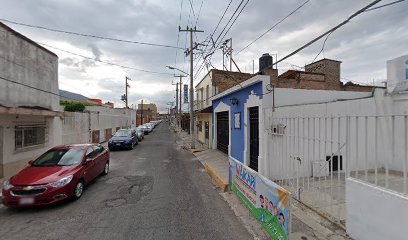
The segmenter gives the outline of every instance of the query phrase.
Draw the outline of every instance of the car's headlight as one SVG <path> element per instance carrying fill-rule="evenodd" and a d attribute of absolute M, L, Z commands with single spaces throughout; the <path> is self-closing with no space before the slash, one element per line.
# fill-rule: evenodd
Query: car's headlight
<path fill-rule="evenodd" d="M 73 177 L 73 175 L 72 175 L 65 177 L 55 182 L 49 184 L 49 186 L 56 188 L 64 186 L 70 183 Z"/>
<path fill-rule="evenodd" d="M 7 180 L 3 182 L 3 190 L 7 191 L 8 190 L 13 187 L 14 187 L 12 184 L 11 185 L 9 180 Z"/>

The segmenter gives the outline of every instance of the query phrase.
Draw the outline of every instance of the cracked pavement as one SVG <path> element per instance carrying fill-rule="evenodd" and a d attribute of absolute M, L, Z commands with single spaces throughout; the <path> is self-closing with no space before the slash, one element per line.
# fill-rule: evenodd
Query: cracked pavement
<path fill-rule="evenodd" d="M 166 124 L 162 123 L 133 150 L 115 151 L 111 153 L 111 171 L 107 176 L 99 177 L 87 187 L 81 199 L 46 207 L 12 210 L 0 205 L 0 239 L 156 239 L 249 239 L 253 238 L 224 200 L 199 161 L 189 152 L 179 148 L 176 144 L 174 134 L 171 134 Z"/>

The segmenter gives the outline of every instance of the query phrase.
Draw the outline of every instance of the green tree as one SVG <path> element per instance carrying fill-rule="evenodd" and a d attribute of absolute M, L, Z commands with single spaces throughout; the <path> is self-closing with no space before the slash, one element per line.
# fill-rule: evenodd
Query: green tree
<path fill-rule="evenodd" d="M 65 106 L 64 110 L 66 111 L 73 112 L 81 112 L 85 110 L 85 105 L 83 103 L 77 102 L 69 102 L 64 104 Z"/>

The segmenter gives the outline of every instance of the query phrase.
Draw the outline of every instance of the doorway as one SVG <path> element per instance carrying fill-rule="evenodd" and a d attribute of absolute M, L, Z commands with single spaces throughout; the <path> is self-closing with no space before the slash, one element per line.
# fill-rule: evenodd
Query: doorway
<path fill-rule="evenodd" d="M 249 167 L 256 171 L 258 171 L 258 167 L 259 147 L 259 108 L 257 107 L 252 107 L 250 108 L 249 109 L 249 142 L 250 158 Z"/>
<path fill-rule="evenodd" d="M 229 113 L 230 112 L 227 111 L 223 112 L 218 112 L 217 115 L 217 149 L 224 153 L 228 154 L 229 136 Z"/>

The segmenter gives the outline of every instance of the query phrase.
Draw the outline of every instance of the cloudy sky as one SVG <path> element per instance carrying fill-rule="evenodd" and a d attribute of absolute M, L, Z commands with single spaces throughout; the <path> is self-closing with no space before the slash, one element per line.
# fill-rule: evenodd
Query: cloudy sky
<path fill-rule="evenodd" d="M 157 104 L 160 111 L 165 111 L 167 102 L 174 101 L 175 89 L 171 84 L 177 71 L 166 69 L 166 65 L 174 66 L 184 71 L 189 72 L 189 59 L 184 52 L 189 45 L 189 39 L 187 33 L 178 31 L 178 27 L 195 26 L 203 32 L 194 34 L 194 42 L 199 43 L 194 58 L 195 84 L 203 77 L 209 67 L 222 68 L 222 52 L 219 48 L 208 58 L 212 64 L 203 64 L 202 56 L 211 52 L 211 45 L 205 47 L 213 32 L 213 40 L 218 42 L 233 38 L 233 57 L 242 71 L 252 72 L 254 59 L 256 72 L 258 65 L 258 58 L 264 53 L 277 54 L 279 59 L 341 22 L 373 0 L 288 0 L 284 1 L 276 0 L 262 1 L 248 0 L 148 0 L 74 0 L 66 1 L 44 0 L 1 0 L 0 17 L 4 23 L 35 41 L 44 45 L 59 56 L 59 85 L 61 89 L 113 102 L 119 107 L 124 106 L 119 97 L 124 93 L 126 75 L 131 78 L 129 93 L 129 105 L 140 103 L 140 99 Z M 342 61 L 342 81 L 352 81 L 365 84 L 384 81 L 386 77 L 386 61 L 408 53 L 408 0 L 396 4 L 363 13 L 341 28 L 331 34 L 324 45 L 324 50 L 315 60 L 325 57 Z M 280 73 L 289 69 L 297 69 L 313 61 L 322 48 L 324 38 L 278 65 Z M 165 45 L 171 47 L 161 47 L 99 39 L 55 32 L 18 25 L 5 20 L 55 29 L 124 40 Z M 248 47 L 244 48 L 301 5 L 300 9 Z M 375 6 L 387 4 L 396 0 L 384 0 Z M 127 68 L 102 63 L 97 61 L 113 63 Z M 236 10 L 237 14 L 229 21 Z M 238 18 L 232 23 L 240 11 Z"/>

